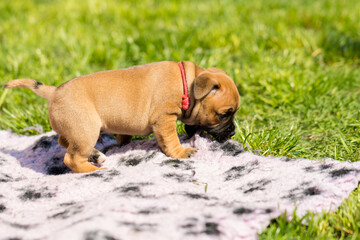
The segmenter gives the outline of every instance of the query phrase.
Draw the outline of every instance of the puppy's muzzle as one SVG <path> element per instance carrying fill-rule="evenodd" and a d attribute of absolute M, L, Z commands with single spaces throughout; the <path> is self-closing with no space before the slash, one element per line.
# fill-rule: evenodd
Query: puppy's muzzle
<path fill-rule="evenodd" d="M 219 125 L 218 127 L 214 128 L 208 128 L 199 126 L 195 126 L 185 125 L 185 130 L 189 137 L 191 137 L 199 130 L 203 130 L 207 131 L 210 135 L 212 135 L 215 140 L 221 143 L 222 143 L 231 138 L 235 133 L 235 127 L 234 122 L 230 121 L 228 124 L 224 125 Z"/>
<path fill-rule="evenodd" d="M 213 129 L 207 129 L 208 133 L 212 135 L 216 141 L 222 143 L 231 138 L 235 133 L 235 126 L 233 122 L 230 123 L 230 124 L 223 126 L 225 127 L 220 126 Z"/>

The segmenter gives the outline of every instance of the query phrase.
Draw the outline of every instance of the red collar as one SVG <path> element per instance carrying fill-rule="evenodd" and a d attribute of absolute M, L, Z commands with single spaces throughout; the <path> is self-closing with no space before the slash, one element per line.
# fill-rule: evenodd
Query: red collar
<path fill-rule="evenodd" d="M 183 62 L 178 62 L 178 65 L 180 68 L 181 73 L 183 82 L 184 93 L 182 97 L 182 108 L 185 112 L 189 107 L 189 101 L 188 90 L 186 78 L 185 72 L 183 64 Z"/>

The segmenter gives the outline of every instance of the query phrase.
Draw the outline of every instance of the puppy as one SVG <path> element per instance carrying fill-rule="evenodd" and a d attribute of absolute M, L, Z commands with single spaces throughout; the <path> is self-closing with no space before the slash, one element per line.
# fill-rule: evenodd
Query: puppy
<path fill-rule="evenodd" d="M 181 146 L 176 129 L 176 120 L 182 121 L 189 136 L 193 135 L 199 129 L 205 130 L 213 136 L 217 141 L 224 141 L 234 135 L 234 115 L 240 104 L 240 97 L 237 89 L 232 79 L 224 72 L 216 68 L 204 69 L 188 61 L 180 63 L 165 61 L 116 70 L 104 71 L 78 77 L 57 87 L 45 85 L 34 80 L 28 79 L 19 79 L 8 82 L 4 87 L 9 88 L 25 87 L 30 89 L 38 95 L 47 99 L 49 103 L 49 118 L 52 128 L 60 135 L 58 140 L 59 144 L 67 149 L 63 162 L 74 172 L 90 172 L 100 169 L 89 162 L 95 160 L 99 162 L 105 161 L 105 156 L 97 150 L 94 147 L 101 133 L 114 133 L 118 144 L 127 144 L 133 135 L 144 136 L 154 133 L 160 148 L 168 156 L 174 158 L 187 158 L 197 150 L 191 147 L 185 148 Z M 189 106 L 182 105 L 182 97 L 188 90 Z"/>

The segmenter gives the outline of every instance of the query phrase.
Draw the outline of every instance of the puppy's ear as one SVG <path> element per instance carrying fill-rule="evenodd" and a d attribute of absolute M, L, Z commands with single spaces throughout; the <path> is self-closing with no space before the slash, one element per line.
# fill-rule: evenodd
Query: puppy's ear
<path fill-rule="evenodd" d="M 194 83 L 194 98 L 198 100 L 203 98 L 207 95 L 213 90 L 215 90 L 219 88 L 220 87 L 218 82 L 214 75 L 216 74 L 207 73 L 203 73 L 199 75 L 199 76 L 195 78 Z"/>

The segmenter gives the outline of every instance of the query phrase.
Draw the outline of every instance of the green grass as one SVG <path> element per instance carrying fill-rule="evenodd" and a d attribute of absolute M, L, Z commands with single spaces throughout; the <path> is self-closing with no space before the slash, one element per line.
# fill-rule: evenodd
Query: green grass
<path fill-rule="evenodd" d="M 226 71 L 235 80 L 242 98 L 242 104 L 237 116 L 237 132 L 234 138 L 265 155 L 299 157 L 312 159 L 328 157 L 340 160 L 360 161 L 360 2 L 356 0 L 300 0 L 296 1 L 280 0 L 221 0 L 198 1 L 194 0 L 172 1 L 147 0 L 137 1 L 110 1 L 98 0 L 82 1 L 62 0 L 54 1 L 40 0 L 36 1 L 2 0 L 0 4 L 0 85 L 12 79 L 23 77 L 32 78 L 47 84 L 58 85 L 77 76 L 103 70 L 119 68 L 163 60 L 191 60 L 204 67 L 217 67 Z M 315 217 L 311 212 L 302 219 L 296 216 L 288 223 L 283 216 L 276 219 L 260 234 L 260 239 L 360 239 L 360 205 L 359 192 L 355 190 L 335 213 L 324 213 Z M 30 91 L 22 90 L 0 90 L 0 128 L 20 133 L 36 134 L 35 130 L 23 130 L 29 126 L 42 125 L 45 131 L 51 130 L 47 117 L 47 102 Z M 300 224 L 303 220 L 307 221 L 306 225 Z"/>

